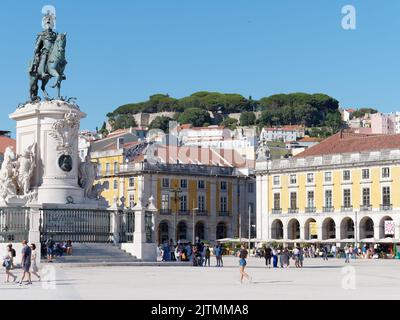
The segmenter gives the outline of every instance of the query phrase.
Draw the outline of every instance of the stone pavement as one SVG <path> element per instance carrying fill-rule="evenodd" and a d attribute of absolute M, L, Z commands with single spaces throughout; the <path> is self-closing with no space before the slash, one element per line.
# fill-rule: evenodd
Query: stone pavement
<path fill-rule="evenodd" d="M 292 266 L 287 269 L 265 269 L 264 259 L 252 258 L 248 260 L 248 272 L 253 278 L 253 284 L 239 284 L 238 258 L 224 257 L 224 268 L 209 267 L 159 267 L 155 266 L 101 267 L 83 267 L 61 268 L 55 264 L 43 264 L 41 272 L 46 281 L 36 282 L 31 286 L 18 287 L 14 284 L 4 284 L 4 269 L 0 275 L 0 299 L 50 299 L 54 300 L 65 299 L 173 299 L 182 300 L 192 299 L 196 300 L 207 299 L 236 299 L 240 300 L 255 299 L 366 299 L 400 299 L 400 260 L 351 260 L 350 267 L 341 259 L 331 259 L 327 262 L 320 259 L 306 259 L 304 269 L 297 269 Z M 20 270 L 15 271 L 20 276 Z"/>

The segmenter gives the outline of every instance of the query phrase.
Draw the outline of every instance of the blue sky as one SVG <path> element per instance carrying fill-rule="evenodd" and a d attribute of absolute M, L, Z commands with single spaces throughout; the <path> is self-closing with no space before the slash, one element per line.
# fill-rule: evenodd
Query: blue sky
<path fill-rule="evenodd" d="M 2 0 L 0 6 L 0 38 L 2 42 L 0 58 L 0 129 L 14 130 L 16 124 L 7 117 L 19 103 L 28 99 L 27 64 L 32 55 L 36 33 L 41 32 L 41 7 L 50 3 L 57 8 L 57 32 L 68 32 L 66 82 L 63 88 L 63 95 L 77 97 L 81 107 L 89 116 L 82 122 L 82 128 L 94 129 L 106 119 L 106 114 L 122 104 L 145 100 L 153 93 L 167 93 L 175 97 L 182 97 L 201 90 L 239 93 L 256 99 L 276 93 L 302 91 L 311 93 L 322 92 L 337 98 L 344 107 L 374 107 L 386 112 L 400 110 L 400 18 L 400 0 L 278 0 L 84 0 L 46 0 Z M 342 7 L 348 4 L 354 5 L 357 11 L 357 30 L 347 31 L 341 28 Z"/>

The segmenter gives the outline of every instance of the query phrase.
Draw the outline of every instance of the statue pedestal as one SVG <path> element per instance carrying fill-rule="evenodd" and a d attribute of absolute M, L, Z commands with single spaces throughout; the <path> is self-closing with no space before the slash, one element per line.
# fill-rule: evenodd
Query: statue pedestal
<path fill-rule="evenodd" d="M 84 202 L 83 190 L 78 186 L 78 169 L 79 165 L 78 154 L 78 137 L 80 120 L 87 115 L 80 111 L 75 105 L 59 100 L 54 100 L 27 104 L 9 116 L 17 122 L 16 138 L 17 142 L 17 148 L 16 153 L 21 154 L 29 147 L 36 142 L 36 162 L 31 184 L 34 190 L 37 190 L 37 200 L 32 202 L 39 204 L 62 204 L 71 203 L 78 204 Z"/>

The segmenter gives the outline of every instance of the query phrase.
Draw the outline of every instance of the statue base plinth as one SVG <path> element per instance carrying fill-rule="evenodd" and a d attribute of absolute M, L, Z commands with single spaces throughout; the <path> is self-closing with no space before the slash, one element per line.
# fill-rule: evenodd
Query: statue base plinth
<path fill-rule="evenodd" d="M 36 144 L 36 151 L 35 166 L 31 181 L 31 188 L 38 189 L 37 198 L 34 202 L 38 204 L 50 203 L 54 204 L 83 203 L 86 201 L 83 189 L 78 186 L 78 169 L 80 164 L 78 154 L 78 139 L 80 120 L 87 115 L 80 111 L 77 105 L 60 100 L 52 100 L 33 103 L 28 103 L 16 110 L 10 117 L 17 122 L 16 130 L 17 148 L 16 153 L 21 154 L 34 143 Z"/>

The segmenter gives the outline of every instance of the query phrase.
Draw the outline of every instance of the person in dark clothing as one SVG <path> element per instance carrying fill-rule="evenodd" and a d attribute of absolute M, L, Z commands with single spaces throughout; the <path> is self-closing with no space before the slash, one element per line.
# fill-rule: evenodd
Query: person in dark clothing
<path fill-rule="evenodd" d="M 19 285 L 22 285 L 26 275 L 28 276 L 28 283 L 26 284 L 32 284 L 31 279 L 30 269 L 31 265 L 31 248 L 27 245 L 27 241 L 25 240 L 21 243 L 23 244 L 22 253 L 21 265 L 23 270 L 23 275 L 19 283 Z"/>
<path fill-rule="evenodd" d="M 272 249 L 269 247 L 268 246 L 265 250 L 264 256 L 266 261 L 266 266 L 269 268 L 271 268 L 271 263 L 272 253 Z"/>

